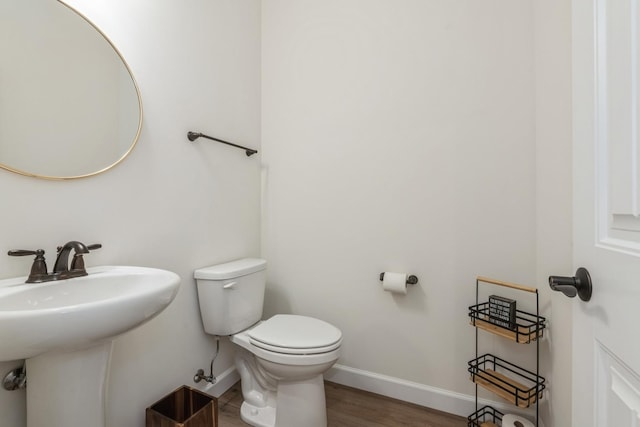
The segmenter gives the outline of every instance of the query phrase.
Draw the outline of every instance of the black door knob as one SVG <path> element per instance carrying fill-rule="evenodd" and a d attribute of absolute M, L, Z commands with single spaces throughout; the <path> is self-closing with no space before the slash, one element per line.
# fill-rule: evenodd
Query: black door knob
<path fill-rule="evenodd" d="M 574 277 L 554 276 L 549 276 L 549 284 L 552 290 L 561 292 L 567 296 L 572 298 L 578 295 L 580 299 L 586 302 L 591 299 L 592 291 L 592 283 L 589 272 L 583 267 L 578 268 Z"/>

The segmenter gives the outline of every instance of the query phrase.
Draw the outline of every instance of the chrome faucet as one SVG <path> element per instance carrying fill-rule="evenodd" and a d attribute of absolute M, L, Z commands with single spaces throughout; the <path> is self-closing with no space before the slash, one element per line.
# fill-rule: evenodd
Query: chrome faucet
<path fill-rule="evenodd" d="M 8 255 L 13 256 L 36 255 L 31 271 L 26 283 L 36 283 L 73 278 L 87 275 L 82 255 L 88 253 L 92 250 L 102 248 L 101 244 L 86 245 L 77 241 L 71 241 L 57 248 L 57 258 L 52 272 L 48 274 L 44 256 L 44 250 L 40 249 L 35 251 L 25 250 L 17 250 L 9 251 Z M 74 255 L 69 267 L 69 255 L 73 249 Z"/>

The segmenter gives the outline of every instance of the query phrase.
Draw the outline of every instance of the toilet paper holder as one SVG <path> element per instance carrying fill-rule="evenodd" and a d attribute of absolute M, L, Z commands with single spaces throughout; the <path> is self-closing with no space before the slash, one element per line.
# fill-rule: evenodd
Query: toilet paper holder
<path fill-rule="evenodd" d="M 414 275 L 409 275 L 406 282 L 407 284 L 414 285 L 418 283 L 418 277 Z M 381 272 L 379 276 L 379 280 L 382 281 L 384 280 L 384 272 Z"/>

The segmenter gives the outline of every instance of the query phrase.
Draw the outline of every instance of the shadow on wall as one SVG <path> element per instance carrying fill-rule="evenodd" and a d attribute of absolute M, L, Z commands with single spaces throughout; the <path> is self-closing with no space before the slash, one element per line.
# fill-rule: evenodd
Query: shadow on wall
<path fill-rule="evenodd" d="M 265 291 L 265 303 L 264 301 L 265 312 L 263 315 L 264 320 L 276 314 L 291 314 L 291 304 L 286 294 L 278 287 L 268 282 Z"/>

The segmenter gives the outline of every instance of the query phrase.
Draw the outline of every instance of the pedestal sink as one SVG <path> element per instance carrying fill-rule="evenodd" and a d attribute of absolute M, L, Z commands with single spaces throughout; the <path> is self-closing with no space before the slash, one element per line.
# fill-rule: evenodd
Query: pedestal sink
<path fill-rule="evenodd" d="M 180 278 L 175 273 L 154 268 L 119 266 L 106 266 L 87 269 L 89 276 L 35 284 L 24 284 L 26 277 L 0 280 L 0 361 L 26 359 L 27 381 L 27 427 L 61 426 L 70 427 L 103 427 L 105 423 L 104 399 L 106 392 L 112 342 L 114 338 L 149 321 L 167 307 L 177 294 Z"/>

